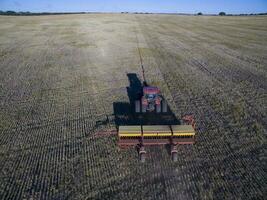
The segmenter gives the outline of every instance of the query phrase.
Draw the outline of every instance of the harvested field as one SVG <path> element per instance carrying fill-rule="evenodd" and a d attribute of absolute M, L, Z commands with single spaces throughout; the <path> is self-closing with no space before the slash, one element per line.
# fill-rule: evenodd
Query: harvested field
<path fill-rule="evenodd" d="M 0 195 L 0 199 L 181 199 L 263 199 L 266 194 L 266 126 L 267 78 L 267 16 L 234 17 L 154 15 L 89 14 L 78 15 L 15 17 L 0 16 L 0 23 Z M 176 120 L 187 114 L 194 114 L 197 124 L 197 143 L 193 146 L 179 146 L 177 163 L 172 162 L 165 147 L 152 147 L 148 149 L 148 158 L 146 163 L 140 163 L 135 149 L 120 150 L 116 145 L 116 136 L 97 137 L 96 132 L 112 129 L 121 124 L 134 123 L 131 117 L 129 88 L 129 74 L 136 74 L 137 79 L 141 79 L 139 51 L 142 55 L 148 81 L 154 85 L 160 87 Z M 126 119 L 117 118 L 122 113 Z"/>

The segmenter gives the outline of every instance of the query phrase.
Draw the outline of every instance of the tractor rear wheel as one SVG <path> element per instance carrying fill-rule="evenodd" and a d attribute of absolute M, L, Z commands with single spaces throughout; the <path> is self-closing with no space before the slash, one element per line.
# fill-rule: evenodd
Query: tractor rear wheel
<path fill-rule="evenodd" d="M 156 112 L 159 113 L 161 112 L 161 104 L 157 104 L 156 107 Z"/>
<path fill-rule="evenodd" d="M 140 113 L 141 109 L 140 108 L 140 102 L 141 101 L 137 100 L 135 102 L 135 111 L 136 113 Z"/>
<path fill-rule="evenodd" d="M 166 100 L 162 100 L 162 109 L 163 113 L 166 113 L 167 111 L 167 104 Z"/>
<path fill-rule="evenodd" d="M 143 105 L 142 103 L 142 113 L 146 113 L 147 107 L 147 105 Z"/>

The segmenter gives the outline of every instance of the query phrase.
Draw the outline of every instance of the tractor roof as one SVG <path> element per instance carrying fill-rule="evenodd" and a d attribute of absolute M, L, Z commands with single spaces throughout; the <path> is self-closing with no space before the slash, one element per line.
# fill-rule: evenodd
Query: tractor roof
<path fill-rule="evenodd" d="M 159 93 L 159 88 L 155 87 L 144 87 L 143 90 L 144 94 L 155 94 Z"/>

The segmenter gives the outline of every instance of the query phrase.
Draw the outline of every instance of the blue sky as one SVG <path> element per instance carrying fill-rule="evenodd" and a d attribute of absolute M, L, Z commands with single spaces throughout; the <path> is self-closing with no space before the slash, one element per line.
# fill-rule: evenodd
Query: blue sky
<path fill-rule="evenodd" d="M 221 11 L 225 11 L 227 13 L 237 14 L 240 13 L 252 13 L 267 12 L 267 0 L 0 0 L 0 10 L 28 11 L 35 12 L 75 12 L 79 11 L 94 12 L 119 12 L 124 11 L 135 12 L 133 11 L 142 12 L 173 12 L 192 13 L 201 12 L 209 14 L 216 14 Z"/>

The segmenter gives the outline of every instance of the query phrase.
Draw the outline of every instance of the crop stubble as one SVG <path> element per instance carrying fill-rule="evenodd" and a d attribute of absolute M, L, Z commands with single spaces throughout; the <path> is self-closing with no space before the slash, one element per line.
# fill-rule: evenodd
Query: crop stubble
<path fill-rule="evenodd" d="M 22 17 L 1 17 L 0 52 L 1 81 L 0 146 L 0 198 L 5 199 L 33 198 L 38 199 L 103 199 L 107 198 L 152 199 L 200 199 L 223 198 L 236 199 L 263 198 L 266 182 L 264 145 L 266 146 L 266 75 L 267 30 L 266 17 L 199 17 L 160 15 L 125 15 L 92 15 Z M 138 164 L 136 150 L 118 150 L 115 136 L 103 137 L 94 137 L 95 131 L 115 128 L 113 102 L 129 102 L 125 86 L 128 86 L 127 73 L 136 73 L 141 75 L 138 47 L 142 55 L 148 81 L 161 88 L 173 112 L 178 118 L 187 113 L 194 114 L 197 122 L 197 144 L 192 147 L 180 146 L 178 163 L 172 163 L 164 147 L 154 147 L 149 149 L 148 160 L 145 164 Z"/>

